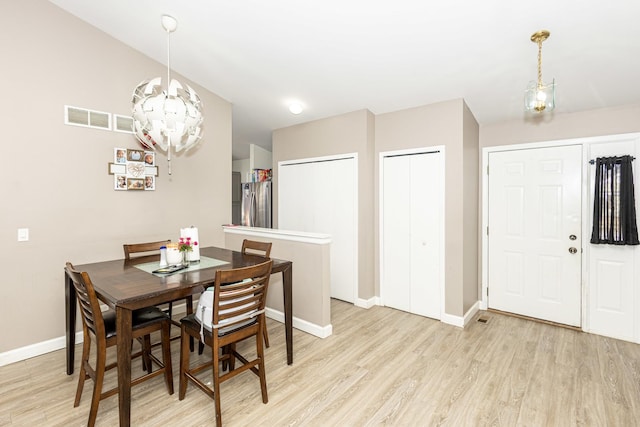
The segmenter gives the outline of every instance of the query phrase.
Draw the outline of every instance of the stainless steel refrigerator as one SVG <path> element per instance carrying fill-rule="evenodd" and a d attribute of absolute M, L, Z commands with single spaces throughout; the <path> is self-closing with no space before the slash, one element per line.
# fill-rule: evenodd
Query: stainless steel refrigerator
<path fill-rule="evenodd" d="M 268 228 L 272 228 L 272 208 L 271 204 L 272 198 L 272 182 L 254 182 L 250 183 L 242 183 L 241 225 L 246 226 Z"/>

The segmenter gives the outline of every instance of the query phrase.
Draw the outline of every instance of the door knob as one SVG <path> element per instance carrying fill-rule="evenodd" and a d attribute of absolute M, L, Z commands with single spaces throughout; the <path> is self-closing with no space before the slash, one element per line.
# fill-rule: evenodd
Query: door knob
<path fill-rule="evenodd" d="M 570 253 L 573 254 L 577 253 L 577 249 L 574 247 L 570 247 L 569 250 Z"/>

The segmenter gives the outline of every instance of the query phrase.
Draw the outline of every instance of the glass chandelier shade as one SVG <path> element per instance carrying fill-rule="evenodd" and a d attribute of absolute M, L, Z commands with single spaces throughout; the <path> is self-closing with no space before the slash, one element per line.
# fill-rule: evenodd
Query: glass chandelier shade
<path fill-rule="evenodd" d="M 168 151 L 172 145 L 176 152 L 191 148 L 202 138 L 201 125 L 203 120 L 201 112 L 201 103 L 197 94 L 190 86 L 186 85 L 186 89 L 175 79 L 171 80 L 167 90 L 162 89 L 161 78 L 157 77 L 148 81 L 141 82 L 135 89 L 133 95 L 133 109 L 134 131 L 137 138 L 145 148 L 154 149 L 157 144 L 163 151 Z"/>
<path fill-rule="evenodd" d="M 183 150 L 187 151 L 198 143 L 202 137 L 202 131 L 201 127 L 203 120 L 200 99 L 196 92 L 188 85 L 183 85 L 176 80 L 170 78 L 170 34 L 177 28 L 177 20 L 165 14 L 162 18 L 162 24 L 168 34 L 167 89 L 162 88 L 160 76 L 155 78 L 141 82 L 134 90 L 132 101 L 133 131 L 139 142 L 147 149 L 155 150 L 157 146 L 167 152 L 168 170 L 171 175 L 171 147 L 173 146 L 176 152 Z"/>
<path fill-rule="evenodd" d="M 545 83 L 533 81 L 530 81 L 525 92 L 525 111 L 532 112 L 540 113 L 544 111 L 552 111 L 555 107 L 555 79 L 550 83 Z"/>
<path fill-rule="evenodd" d="M 538 75 L 537 81 L 530 81 L 525 92 L 524 105 L 527 112 L 539 113 L 552 111 L 555 107 L 555 79 L 550 83 L 544 83 L 542 79 L 542 42 L 548 38 L 550 34 L 547 30 L 543 30 L 533 34 L 530 40 L 538 44 Z"/>

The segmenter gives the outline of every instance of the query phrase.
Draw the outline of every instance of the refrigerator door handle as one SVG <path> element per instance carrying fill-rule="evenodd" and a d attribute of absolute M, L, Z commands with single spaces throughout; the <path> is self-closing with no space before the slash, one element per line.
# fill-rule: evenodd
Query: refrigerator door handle
<path fill-rule="evenodd" d="M 255 227 L 255 223 L 257 214 L 257 206 L 255 192 L 251 193 L 250 214 L 250 225 L 251 227 Z"/>

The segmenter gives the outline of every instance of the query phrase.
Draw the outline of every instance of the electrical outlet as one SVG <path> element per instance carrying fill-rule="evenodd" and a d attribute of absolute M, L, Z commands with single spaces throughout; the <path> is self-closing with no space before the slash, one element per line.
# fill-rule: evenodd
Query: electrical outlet
<path fill-rule="evenodd" d="M 27 228 L 19 228 L 18 231 L 18 242 L 22 242 L 30 240 L 29 239 L 29 229 Z"/>

